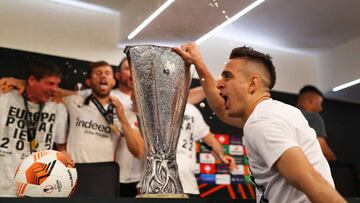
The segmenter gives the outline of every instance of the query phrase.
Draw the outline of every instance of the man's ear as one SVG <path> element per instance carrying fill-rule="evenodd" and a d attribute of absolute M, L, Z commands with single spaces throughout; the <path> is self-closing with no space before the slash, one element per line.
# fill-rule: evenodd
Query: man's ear
<path fill-rule="evenodd" d="M 250 77 L 249 86 L 249 90 L 248 90 L 250 94 L 253 94 L 260 86 L 261 80 L 259 75 L 253 75 Z"/>
<path fill-rule="evenodd" d="M 118 80 L 120 79 L 120 73 L 121 75 L 120 71 L 116 71 L 114 75 L 115 79 Z"/>
<path fill-rule="evenodd" d="M 316 99 L 314 95 L 313 94 L 309 94 L 309 98 L 308 101 L 311 105 L 312 104 L 316 103 Z"/>
<path fill-rule="evenodd" d="M 28 85 L 30 86 L 34 86 L 35 82 L 37 82 L 37 79 L 33 76 L 29 76 L 27 80 Z"/>
<path fill-rule="evenodd" d="M 86 85 L 89 87 L 91 87 L 91 83 L 89 78 L 88 77 L 85 81 Z"/>
<path fill-rule="evenodd" d="M 116 84 L 116 80 L 113 76 L 111 82 L 111 88 L 113 88 Z"/>

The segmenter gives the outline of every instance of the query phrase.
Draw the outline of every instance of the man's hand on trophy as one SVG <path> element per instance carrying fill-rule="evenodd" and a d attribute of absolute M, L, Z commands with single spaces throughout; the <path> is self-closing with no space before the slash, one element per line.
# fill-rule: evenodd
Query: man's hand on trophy
<path fill-rule="evenodd" d="M 198 45 L 197 46 L 195 42 L 192 42 L 187 44 L 180 46 L 182 47 L 177 47 L 173 48 L 173 52 L 174 51 L 179 55 L 180 55 L 185 62 L 187 66 L 190 66 L 191 64 L 198 65 L 202 63 L 204 63 L 203 62 Z"/>
<path fill-rule="evenodd" d="M 0 78 L 0 89 L 2 93 L 5 93 L 10 91 L 14 89 L 15 88 L 19 90 L 19 94 L 21 94 L 24 90 L 26 86 L 26 82 L 23 80 L 18 79 L 11 77 Z"/>
<path fill-rule="evenodd" d="M 237 165 L 236 164 L 235 159 L 231 156 L 227 155 L 223 155 L 221 158 L 229 167 L 230 171 L 232 171 L 232 172 L 238 169 Z"/>

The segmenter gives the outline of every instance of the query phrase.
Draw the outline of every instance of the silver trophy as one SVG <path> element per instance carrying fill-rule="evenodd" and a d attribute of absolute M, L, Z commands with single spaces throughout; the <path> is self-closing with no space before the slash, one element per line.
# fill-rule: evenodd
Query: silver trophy
<path fill-rule="evenodd" d="M 176 153 L 179 136 L 191 80 L 190 70 L 186 68 L 183 60 L 168 47 L 164 47 L 149 45 L 126 47 L 124 51 L 127 55 L 128 61 L 131 67 L 134 84 L 135 98 L 140 117 L 140 126 L 145 142 L 147 148 L 145 157 L 145 166 L 143 176 L 140 185 L 141 197 L 169 197 L 178 198 L 187 197 L 183 192 L 182 186 L 179 178 L 178 169 L 176 162 Z"/>

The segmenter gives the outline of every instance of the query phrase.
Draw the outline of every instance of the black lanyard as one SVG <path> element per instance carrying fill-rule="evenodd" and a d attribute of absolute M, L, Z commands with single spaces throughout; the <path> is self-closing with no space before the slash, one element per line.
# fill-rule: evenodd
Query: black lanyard
<path fill-rule="evenodd" d="M 38 124 L 41 117 L 41 113 L 44 106 L 43 102 L 42 104 L 41 102 L 39 105 L 38 117 L 37 122 L 34 115 L 34 122 L 31 117 L 31 113 L 29 110 L 28 102 L 29 100 L 26 93 L 26 89 L 25 89 L 22 94 L 23 99 L 24 101 L 24 105 L 26 110 L 25 117 L 25 123 L 27 130 L 27 140 L 31 143 L 36 137 L 36 133 Z M 32 152 L 32 147 L 30 144 L 30 152 Z"/>
<path fill-rule="evenodd" d="M 108 108 L 106 111 L 105 109 L 99 101 L 93 95 L 89 95 L 85 100 L 84 104 L 87 105 L 88 105 L 90 101 L 92 101 L 96 107 L 100 112 L 107 122 L 108 124 L 112 125 L 114 122 L 114 107 L 111 101 L 109 103 Z"/>

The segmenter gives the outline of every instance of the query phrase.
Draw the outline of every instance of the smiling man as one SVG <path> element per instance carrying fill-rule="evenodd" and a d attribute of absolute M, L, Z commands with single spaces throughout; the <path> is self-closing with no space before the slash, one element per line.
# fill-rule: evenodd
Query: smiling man
<path fill-rule="evenodd" d="M 67 145 L 67 150 L 76 163 L 81 163 L 114 161 L 115 152 L 121 133 L 134 137 L 141 136 L 132 129 L 125 115 L 124 108 L 117 98 L 110 96 L 110 93 L 115 84 L 113 69 L 109 64 L 103 61 L 99 61 L 90 64 L 88 75 L 88 81 L 92 94 L 86 97 L 78 95 L 72 95 L 64 98 L 64 102 L 68 110 L 70 120 L 69 133 Z"/>
<path fill-rule="evenodd" d="M 15 171 L 19 163 L 32 152 L 51 149 L 56 142 L 59 151 L 65 148 L 66 136 L 67 113 L 64 105 L 51 102 L 48 99 L 57 91 L 61 78 L 61 73 L 59 68 L 43 58 L 34 58 L 29 66 L 26 80 L 25 89 L 21 94 L 16 90 L 0 95 L 0 192 L 0 196 L 16 196 L 13 181 Z"/>
<path fill-rule="evenodd" d="M 309 126 L 301 112 L 296 108 L 278 101 L 271 99 L 270 91 L 275 84 L 276 74 L 271 57 L 247 47 L 241 47 L 233 49 L 230 58 L 223 71 L 220 79 L 217 83 L 203 61 L 198 47 L 194 42 L 174 49 L 185 61 L 187 65 L 194 64 L 198 74 L 208 102 L 220 119 L 231 125 L 243 127 L 245 144 L 248 154 L 250 168 L 255 179 L 258 197 L 257 202 L 346 202 L 334 188 L 329 166 L 316 139 L 315 133 Z"/>

